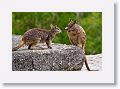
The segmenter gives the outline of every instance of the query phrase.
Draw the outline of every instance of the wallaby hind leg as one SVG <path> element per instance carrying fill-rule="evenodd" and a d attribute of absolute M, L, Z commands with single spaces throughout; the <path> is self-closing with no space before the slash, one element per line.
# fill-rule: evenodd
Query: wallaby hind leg
<path fill-rule="evenodd" d="M 12 48 L 12 51 L 16 51 L 17 50 L 24 45 L 24 42 L 22 40 L 19 45 L 16 47 Z"/>
<path fill-rule="evenodd" d="M 28 45 L 28 49 L 31 49 L 31 47 L 36 46 L 39 41 L 37 41 L 39 40 L 35 41 Z"/>
<path fill-rule="evenodd" d="M 32 44 L 31 43 L 28 47 L 28 49 L 31 49 Z"/>

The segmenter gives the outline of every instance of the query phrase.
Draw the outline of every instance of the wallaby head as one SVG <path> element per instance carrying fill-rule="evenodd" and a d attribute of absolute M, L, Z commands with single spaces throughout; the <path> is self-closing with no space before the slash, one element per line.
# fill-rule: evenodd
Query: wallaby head
<path fill-rule="evenodd" d="M 72 28 L 77 22 L 76 20 L 74 21 L 73 22 L 70 18 L 68 25 L 65 29 L 68 30 Z"/>
<path fill-rule="evenodd" d="M 55 34 L 57 34 L 61 32 L 60 28 L 56 27 L 58 26 L 53 26 L 51 23 L 50 28 L 51 26 L 51 32 Z"/>

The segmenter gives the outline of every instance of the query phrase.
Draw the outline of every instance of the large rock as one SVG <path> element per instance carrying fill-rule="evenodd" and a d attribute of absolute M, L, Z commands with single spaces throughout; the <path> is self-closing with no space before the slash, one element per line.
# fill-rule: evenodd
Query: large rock
<path fill-rule="evenodd" d="M 37 46 L 32 49 L 34 50 L 29 50 L 28 51 L 27 46 L 22 47 L 17 51 L 13 51 L 12 54 L 12 70 L 15 71 L 66 71 L 81 70 L 82 66 L 83 66 L 84 58 L 83 60 L 84 55 L 82 49 L 79 48 L 75 46 L 62 44 L 52 44 L 52 49 L 48 49 L 46 45 L 47 44 L 41 44 L 37 45 Z M 19 42 L 21 37 L 19 36 L 13 36 L 12 40 L 13 42 L 12 46 L 15 47 Z"/>

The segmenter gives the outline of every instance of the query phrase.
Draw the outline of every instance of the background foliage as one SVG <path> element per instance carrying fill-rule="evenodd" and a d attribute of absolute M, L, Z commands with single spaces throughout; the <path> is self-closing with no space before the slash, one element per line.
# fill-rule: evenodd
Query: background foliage
<path fill-rule="evenodd" d="M 87 36 L 86 49 L 86 54 L 94 54 L 101 53 L 102 51 L 102 13 L 100 12 L 13 12 L 12 15 L 12 34 L 19 35 L 23 35 L 25 31 L 29 30 L 31 28 L 39 28 L 50 29 L 50 24 L 57 25 L 60 29 L 61 27 L 62 33 L 58 34 L 53 41 L 53 42 L 57 43 L 66 44 L 70 44 L 70 42 L 67 35 L 66 31 L 64 29 L 67 25 L 69 21 L 69 17 L 70 18 L 74 20 L 77 20 L 79 25 L 80 24 L 83 27 L 86 32 Z"/>

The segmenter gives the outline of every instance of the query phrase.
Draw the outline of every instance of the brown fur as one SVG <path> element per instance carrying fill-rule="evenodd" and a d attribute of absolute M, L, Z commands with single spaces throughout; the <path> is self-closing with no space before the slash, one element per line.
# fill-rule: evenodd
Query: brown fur
<path fill-rule="evenodd" d="M 76 21 L 73 22 L 71 19 L 68 25 L 69 26 L 65 28 L 67 31 L 71 44 L 75 45 L 82 48 L 85 54 L 85 50 L 86 38 L 86 34 L 84 30 L 80 25 L 76 24 Z M 90 69 L 87 62 L 86 56 L 84 56 L 84 59 L 87 70 L 90 71 Z"/>
<path fill-rule="evenodd" d="M 12 51 L 15 51 L 21 47 L 25 44 L 26 45 L 28 45 L 28 49 L 32 49 L 30 48 L 38 43 L 46 43 L 49 49 L 50 47 L 50 49 L 53 48 L 49 45 L 51 45 L 51 42 L 55 36 L 55 35 L 61 31 L 58 27 L 51 25 L 51 30 L 49 31 L 42 29 L 39 28 L 35 28 L 31 29 L 24 33 L 23 38 L 22 36 L 22 40 L 18 46 L 13 48 Z"/>

